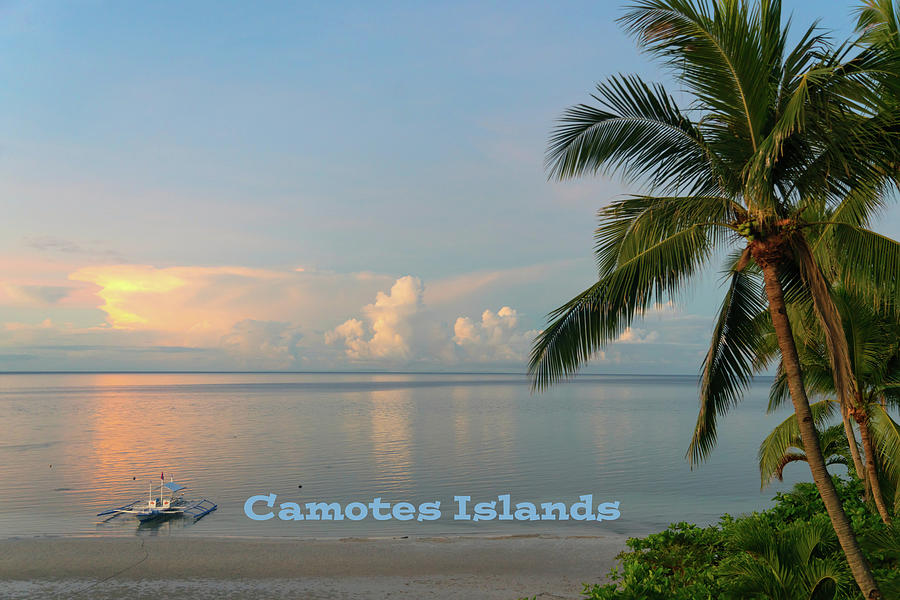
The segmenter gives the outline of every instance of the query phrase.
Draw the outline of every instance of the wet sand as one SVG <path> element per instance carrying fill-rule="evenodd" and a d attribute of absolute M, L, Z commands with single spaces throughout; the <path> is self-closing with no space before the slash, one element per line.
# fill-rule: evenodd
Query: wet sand
<path fill-rule="evenodd" d="M 517 536 L 497 538 L 468 537 L 322 540 L 164 537 L 106 538 L 45 538 L 0 540 L 0 598 L 153 598 L 168 594 L 191 598 L 300 598 L 312 600 L 415 598 L 465 599 L 578 598 L 585 582 L 601 582 L 624 547 L 625 537 L 610 535 L 598 537 Z"/>

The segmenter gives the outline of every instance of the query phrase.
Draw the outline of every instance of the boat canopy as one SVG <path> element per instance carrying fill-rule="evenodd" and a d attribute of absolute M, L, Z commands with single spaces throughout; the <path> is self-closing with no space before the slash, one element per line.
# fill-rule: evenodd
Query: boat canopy
<path fill-rule="evenodd" d="M 174 493 L 179 491 L 185 488 L 185 486 L 182 486 L 174 482 L 166 482 L 168 483 L 164 483 L 164 487 L 168 489 L 172 492 Z"/>

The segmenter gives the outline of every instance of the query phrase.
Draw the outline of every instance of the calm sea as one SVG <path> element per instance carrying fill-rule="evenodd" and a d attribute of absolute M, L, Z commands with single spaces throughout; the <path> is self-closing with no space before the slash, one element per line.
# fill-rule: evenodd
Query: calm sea
<path fill-rule="evenodd" d="M 761 492 L 755 458 L 759 441 L 786 415 L 765 415 L 767 380 L 760 381 L 722 423 L 718 446 L 710 461 L 691 471 L 684 456 L 697 411 L 696 377 L 644 376 L 583 376 L 538 395 L 531 394 L 524 376 L 467 374 L 234 374 L 0 374 L 0 537 L 58 534 L 336 537 L 461 534 L 594 533 L 641 534 L 675 521 L 712 522 L 723 512 L 741 513 L 769 506 L 775 491 L 791 487 L 787 482 Z M 387 502 L 440 500 L 449 513 L 437 521 L 254 522 L 243 515 L 243 503 L 249 496 L 271 492 L 281 501 L 367 502 L 380 495 Z M 579 495 L 592 493 L 596 501 L 620 501 L 621 519 L 602 523 L 487 521 L 475 524 L 451 520 L 454 495 L 468 495 L 476 502 L 509 493 L 515 502 L 577 501 Z M 162 471 L 189 487 L 191 497 L 204 496 L 218 503 L 220 509 L 195 524 L 176 520 L 140 529 L 132 517 L 97 525 L 96 512 L 146 496 L 149 481 L 158 482 Z M 795 478 L 809 478 L 804 464 L 794 464 L 788 470 Z"/>

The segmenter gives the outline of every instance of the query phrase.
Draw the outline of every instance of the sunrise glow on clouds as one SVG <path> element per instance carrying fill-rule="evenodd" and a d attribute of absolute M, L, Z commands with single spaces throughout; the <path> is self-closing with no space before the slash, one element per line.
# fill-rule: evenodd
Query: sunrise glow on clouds
<path fill-rule="evenodd" d="M 114 365 L 142 365 L 148 369 L 220 369 L 301 370 L 470 368 L 523 370 L 537 328 L 524 321 L 518 308 L 506 303 L 461 313 L 460 307 L 476 306 L 488 286 L 499 283 L 500 289 L 525 277 L 521 269 L 457 276 L 430 286 L 418 276 L 322 272 L 310 267 L 256 268 L 233 266 L 187 266 L 159 267 L 135 264 L 93 264 L 71 269 L 59 282 L 48 276 L 39 284 L 11 276 L 0 297 L 0 310 L 25 310 L 31 317 L 29 321 L 7 319 L 0 330 L 0 357 L 21 368 L 44 364 L 56 369 L 83 368 L 92 360 Z M 597 360 L 622 367 L 634 359 L 628 348 L 634 344 L 683 343 L 686 330 L 693 337 L 706 326 L 690 315 L 681 314 L 673 305 L 659 305 L 650 312 L 658 324 L 627 329 L 617 344 L 597 355 Z M 547 276 L 540 268 L 525 271 L 538 278 Z"/>
<path fill-rule="evenodd" d="M 8 284 L 0 305 L 24 307 L 49 315 L 38 323 L 5 322 L 0 341 L 13 359 L 12 349 L 59 356 L 67 351 L 96 356 L 107 351 L 143 352 L 146 361 L 162 368 L 173 362 L 200 368 L 251 368 L 258 369 L 339 368 L 472 363 L 479 360 L 487 364 L 522 363 L 534 332 L 519 327 L 512 308 L 504 306 L 475 318 L 436 311 L 426 304 L 425 284 L 413 275 L 396 278 L 371 273 L 337 274 L 306 268 L 265 269 L 237 267 L 155 267 L 148 265 L 90 265 L 72 271 L 63 285 L 51 286 Z M 80 326 L 62 322 L 54 313 L 71 315 L 73 310 L 82 314 Z M 94 316 L 84 323 L 84 313 Z M 19 356 L 26 365 L 29 357 Z"/>

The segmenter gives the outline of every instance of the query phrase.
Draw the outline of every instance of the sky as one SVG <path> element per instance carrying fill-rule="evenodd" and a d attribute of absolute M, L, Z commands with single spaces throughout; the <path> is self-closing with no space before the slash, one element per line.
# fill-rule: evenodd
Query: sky
<path fill-rule="evenodd" d="M 601 176 L 564 183 L 548 181 L 542 160 L 549 132 L 565 107 L 587 100 L 596 82 L 616 73 L 635 73 L 652 80 L 667 79 L 617 26 L 620 2 L 446 2 L 222 3 L 6 2 L 0 9 L 0 371 L 85 370 L 434 370 L 524 371 L 529 346 L 549 312 L 596 280 L 591 251 L 596 209 L 634 188 Z M 711 270 L 692 294 L 658 305 L 590 363 L 592 372 L 697 373 L 721 294 L 718 275 Z M 803 26 L 817 18 L 841 37 L 851 29 L 852 2 L 784 2 Z M 896 208 L 878 226 L 894 238 L 900 234 Z"/>

